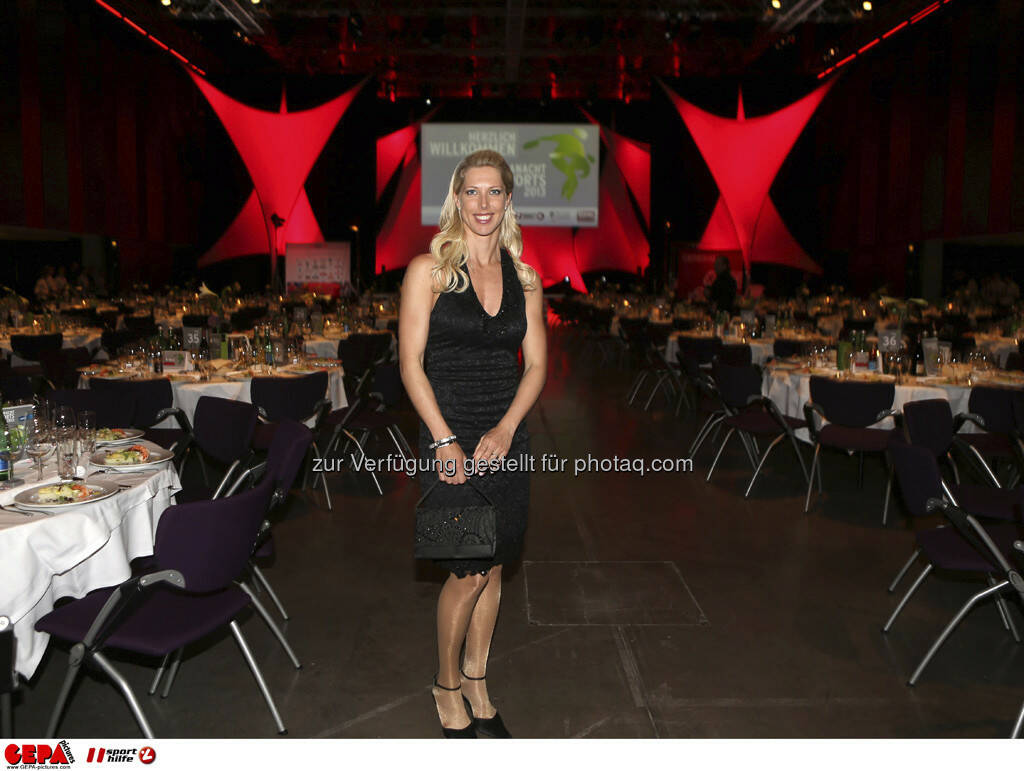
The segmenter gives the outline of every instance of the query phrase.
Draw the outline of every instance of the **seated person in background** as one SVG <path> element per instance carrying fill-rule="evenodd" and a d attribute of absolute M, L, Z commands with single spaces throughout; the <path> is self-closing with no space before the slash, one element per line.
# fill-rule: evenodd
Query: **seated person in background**
<path fill-rule="evenodd" d="M 53 295 L 54 283 L 54 269 L 52 265 L 45 265 L 42 274 L 37 281 L 34 288 L 34 293 L 37 300 L 42 301 L 50 299 Z"/>
<path fill-rule="evenodd" d="M 715 259 L 715 269 L 716 277 L 714 281 L 706 291 L 706 296 L 712 307 L 714 312 L 725 312 L 731 315 L 734 311 L 738 288 L 735 280 L 730 272 L 728 257 L 721 255 Z"/>

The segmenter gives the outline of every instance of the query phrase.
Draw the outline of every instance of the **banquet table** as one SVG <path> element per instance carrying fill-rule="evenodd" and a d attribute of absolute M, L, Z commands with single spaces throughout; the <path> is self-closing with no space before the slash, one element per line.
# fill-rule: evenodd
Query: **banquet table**
<path fill-rule="evenodd" d="M 209 380 L 201 380 L 198 371 L 163 375 L 171 380 L 174 407 L 181 408 L 191 423 L 200 397 L 211 396 L 247 402 L 251 402 L 251 377 L 214 377 Z M 340 366 L 322 367 L 328 372 L 328 386 L 325 396 L 331 403 L 332 409 L 340 409 L 348 406 L 344 385 L 344 369 Z M 321 367 L 297 365 L 276 368 L 267 372 L 266 376 L 296 377 L 316 371 Z M 86 368 L 82 373 L 81 386 L 86 386 L 89 378 L 111 376 L 122 379 L 124 375 L 101 372 L 89 375 L 90 370 Z M 173 419 L 169 419 L 157 427 L 177 427 Z"/>
<path fill-rule="evenodd" d="M 1010 353 L 1018 351 L 1018 342 L 1016 338 L 984 334 L 975 334 L 974 338 L 977 347 L 985 351 L 997 362 L 999 367 L 1005 369 L 1008 357 Z"/>
<path fill-rule="evenodd" d="M 102 328 L 88 328 L 72 329 L 63 332 L 62 348 L 86 347 L 93 355 L 100 349 L 102 337 Z M 29 327 L 24 329 L 9 328 L 9 334 L 0 337 L 0 350 L 3 354 L 11 357 L 12 366 L 21 366 L 27 363 L 37 363 L 23 360 L 12 352 L 10 335 L 23 335 L 41 334 Z"/>
<path fill-rule="evenodd" d="M 809 370 L 805 367 L 795 367 L 781 365 L 766 369 L 764 373 L 763 394 L 769 397 L 784 415 L 801 419 L 805 417 L 803 407 L 810 399 L 810 379 L 812 375 L 835 377 L 836 371 L 831 369 Z M 968 412 L 971 385 L 952 383 L 942 377 L 907 377 L 902 383 L 895 385 L 893 408 L 900 411 L 907 402 L 929 399 L 942 399 L 949 401 L 953 415 Z M 1000 372 L 998 379 L 978 384 L 1012 387 L 1015 381 L 1018 388 L 1024 385 L 1024 379 L 1011 378 Z M 965 433 L 980 431 L 973 423 L 967 422 L 961 430 Z M 891 417 L 876 425 L 880 428 L 892 428 L 894 424 Z M 802 429 L 796 432 L 799 439 L 809 441 L 808 430 Z M 861 376 L 850 379 L 866 379 Z"/>
<path fill-rule="evenodd" d="M 0 613 L 12 619 L 16 643 L 15 670 L 25 678 L 33 677 L 48 643 L 48 635 L 35 630 L 36 621 L 54 608 L 55 601 L 62 597 L 81 597 L 93 590 L 118 584 L 130 577 L 130 560 L 152 554 L 156 529 L 161 515 L 174 501 L 173 496 L 182 488 L 172 464 L 166 463 L 159 470 L 129 474 L 106 473 L 99 476 L 129 486 L 109 498 L 60 510 L 55 513 L 23 513 L 14 509 L 0 509 Z M 23 461 L 16 464 L 16 473 L 27 480 L 25 484 L 0 493 L 0 505 L 8 507 L 19 492 L 43 484 L 53 484 L 57 479 L 52 463 L 41 482 L 35 482 L 35 472 Z"/>
<path fill-rule="evenodd" d="M 322 358 L 333 358 L 338 355 L 338 341 L 346 339 L 355 333 L 336 333 L 329 332 L 324 335 L 307 335 L 304 339 L 304 348 L 307 353 Z M 391 335 L 389 331 L 377 329 L 376 334 L 384 334 Z M 394 335 L 391 341 L 392 352 L 394 352 L 395 344 Z"/>
<path fill-rule="evenodd" d="M 773 355 L 773 340 L 766 338 L 744 340 L 740 338 L 724 337 L 722 342 L 727 345 L 738 344 L 748 344 L 751 349 L 752 363 L 762 367 Z M 665 357 L 667 361 L 674 364 L 676 361 L 679 348 L 678 341 L 679 336 L 703 336 L 690 331 L 683 331 L 670 334 L 666 343 Z"/>

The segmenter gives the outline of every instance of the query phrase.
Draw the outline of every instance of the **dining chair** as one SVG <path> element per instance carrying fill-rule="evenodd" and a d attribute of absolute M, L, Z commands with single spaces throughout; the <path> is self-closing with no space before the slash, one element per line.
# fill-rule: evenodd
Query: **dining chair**
<path fill-rule="evenodd" d="M 40 352 L 39 361 L 43 376 L 51 390 L 77 388 L 79 377 L 78 368 L 88 366 L 92 360 L 91 354 L 86 347 L 52 349 Z"/>
<path fill-rule="evenodd" d="M 725 344 L 720 351 L 717 358 L 724 364 L 732 366 L 748 366 L 753 365 L 752 350 L 749 344 L 742 343 L 738 344 Z"/>
<path fill-rule="evenodd" d="M 151 314 L 139 316 L 126 314 L 123 318 L 123 322 L 125 330 L 131 332 L 138 339 L 148 339 L 158 334 L 158 328 L 155 322 L 154 316 Z"/>
<path fill-rule="evenodd" d="M 114 380 L 94 377 L 90 379 L 90 389 L 105 391 L 135 402 L 135 412 L 131 427 L 145 430 L 144 438 L 174 452 L 179 465 L 179 474 L 183 473 L 185 460 L 191 449 L 192 426 L 186 414 L 179 408 L 173 407 L 173 391 L 170 381 L 165 378 L 157 378 L 138 380 Z M 157 428 L 158 424 L 171 417 L 178 424 L 177 428 Z"/>
<path fill-rule="evenodd" d="M 787 338 L 780 338 L 776 337 L 773 342 L 773 354 L 774 358 L 788 358 L 806 356 L 810 349 L 812 344 L 810 341 Z"/>
<path fill-rule="evenodd" d="M 238 614 L 252 604 L 250 596 L 234 582 L 243 573 L 275 486 L 269 477 L 254 488 L 229 498 L 175 505 L 164 511 L 157 528 L 154 551 L 156 570 L 145 575 L 132 577 L 119 585 L 98 590 L 60 606 L 36 621 L 35 629 L 72 644 L 66 674 L 45 734 L 55 736 L 65 707 L 84 664 L 96 667 L 118 687 L 146 738 L 153 738 L 153 731 L 130 685 L 107 658 L 106 650 L 119 650 L 165 660 L 167 656 L 228 626 L 233 635 L 265 701 L 279 734 L 287 733 L 274 700 L 237 622 Z"/>
<path fill-rule="evenodd" d="M 822 492 L 820 453 L 822 446 L 843 451 L 850 455 L 859 454 L 859 481 L 863 483 L 863 453 L 885 454 L 891 430 L 872 427 L 877 423 L 897 413 L 892 407 L 895 395 L 895 384 L 890 382 L 859 382 L 811 375 L 809 382 L 810 400 L 804 406 L 805 418 L 814 446 L 804 512 L 808 511 L 816 472 L 819 492 Z M 892 475 L 889 471 L 882 520 L 886 522 Z M 818 418 L 828 422 L 819 427 Z"/>
<path fill-rule="evenodd" d="M 887 634 L 906 604 L 935 568 L 961 574 L 984 574 L 989 587 L 974 594 L 940 634 L 921 661 L 908 681 L 910 685 L 916 684 L 924 669 L 955 627 L 975 604 L 989 597 L 994 597 L 1003 625 L 1019 643 L 1020 639 L 1016 626 L 1005 602 L 999 594 L 1009 586 L 1006 581 L 999 583 L 994 577 L 1002 568 L 987 549 L 981 549 L 957 527 L 939 527 L 915 533 L 917 549 L 887 590 L 891 593 L 911 565 L 922 555 L 928 563 L 900 600 L 881 630 Z M 954 492 L 943 483 L 935 458 L 927 448 L 910 445 L 894 436 L 889 448 L 902 497 L 908 512 L 912 517 L 922 517 L 938 511 L 937 501 L 944 496 L 952 502 L 956 500 Z M 990 526 L 989 532 L 996 542 L 1007 548 L 1023 534 L 1018 521 L 1003 522 Z"/>
<path fill-rule="evenodd" d="M 63 343 L 63 333 L 58 333 L 47 334 L 11 335 L 10 340 L 12 351 L 12 361 L 14 355 L 27 363 L 19 365 L 11 365 L 14 373 L 25 376 L 34 377 L 40 377 L 44 375 L 42 366 L 39 362 L 42 354 L 47 351 L 60 350 Z"/>
<path fill-rule="evenodd" d="M 986 458 L 1008 462 L 1013 470 L 1010 476 L 1011 485 L 1019 477 L 1021 456 L 1024 451 L 1020 444 L 1019 432 L 1023 427 L 1018 417 L 1024 414 L 1024 395 L 1019 390 L 988 386 L 974 386 L 971 390 L 968 402 L 968 412 L 957 415 L 953 430 L 960 432 L 963 426 L 970 423 L 981 429 L 981 432 L 959 434 L 964 443 L 972 449 L 976 459 L 980 460 Z"/>
<path fill-rule="evenodd" d="M 0 392 L 5 402 L 26 403 L 30 402 L 35 394 L 36 390 L 32 377 L 15 372 L 7 359 L 0 359 Z"/>
<path fill-rule="evenodd" d="M 47 334 L 14 334 L 10 336 L 11 350 L 20 358 L 29 361 L 37 362 L 42 351 L 59 350 L 63 345 L 63 334 L 58 332 Z"/>
<path fill-rule="evenodd" d="M 304 423 L 310 422 L 315 436 L 321 430 L 331 405 L 330 400 L 326 398 L 329 376 L 325 370 L 300 377 L 254 377 L 251 382 L 250 392 L 252 402 L 258 411 L 259 421 L 253 436 L 253 447 L 258 451 L 269 450 L 278 421 L 293 420 Z M 333 510 L 325 472 L 321 469 L 317 473 L 322 484 L 328 509 Z M 320 459 L 324 456 L 315 440 L 309 445 L 313 458 Z"/>
<path fill-rule="evenodd" d="M 246 306 L 238 309 L 231 314 L 231 323 L 232 331 L 237 332 L 246 332 L 252 329 L 255 323 L 259 320 L 263 319 L 267 314 L 267 306 Z"/>
<path fill-rule="evenodd" d="M 959 483 L 960 479 L 959 470 L 954 459 L 952 451 L 954 447 L 965 453 L 995 488 L 1001 486 L 994 472 L 976 448 L 965 437 L 969 435 L 955 433 L 956 424 L 950 403 L 944 399 L 913 400 L 904 404 L 902 410 L 904 427 L 911 444 L 928 447 L 937 458 L 942 457 L 947 459 L 953 471 L 955 481 Z"/>
<path fill-rule="evenodd" d="M 58 389 L 47 395 L 47 399 L 58 405 L 71 407 L 76 413 L 86 409 L 95 412 L 98 427 L 107 428 L 121 428 L 133 426 L 136 408 L 134 396 L 130 394 L 118 394 L 112 391 L 91 389 Z"/>
<path fill-rule="evenodd" d="M 281 422 L 275 434 L 266 459 L 257 464 L 251 464 L 236 476 L 230 487 L 218 493 L 213 499 L 230 496 L 256 486 L 264 479 L 272 480 L 275 486 L 247 565 L 247 570 L 236 582 L 250 598 L 254 608 L 278 641 L 296 669 L 301 669 L 302 665 L 283 632 L 258 598 L 252 582 L 247 579 L 248 574 L 265 590 L 286 621 L 289 617 L 283 605 L 267 579 L 256 563 L 256 559 L 270 559 L 275 555 L 269 513 L 286 499 L 312 440 L 312 432 L 304 425 L 295 421 L 286 420 Z M 163 699 L 168 696 L 180 665 L 182 649 L 166 655 L 155 675 L 149 690 L 150 696 L 156 693 L 163 677 Z M 150 557 L 146 562 L 133 564 L 133 569 L 150 570 L 155 563 Z"/>
<path fill-rule="evenodd" d="M 346 338 L 338 341 L 337 358 L 341 361 L 345 371 L 346 386 L 353 385 L 368 376 L 374 366 L 387 360 L 390 356 L 392 340 L 391 335 L 382 333 L 352 333 Z"/>
<path fill-rule="evenodd" d="M 13 738 L 13 717 L 12 694 L 17 686 L 17 676 L 14 666 L 15 656 L 14 643 L 13 624 L 7 616 L 0 615 L 0 738 Z"/>
<path fill-rule="evenodd" d="M 739 433 L 750 461 L 754 467 L 754 472 L 746 489 L 744 497 L 748 497 L 770 453 L 782 441 L 788 439 L 802 470 L 805 481 L 809 482 L 808 471 L 794 433 L 797 429 L 806 428 L 806 421 L 782 415 L 775 404 L 761 392 L 762 376 L 760 369 L 753 365 L 737 366 L 716 362 L 712 369 L 712 376 L 717 388 L 725 416 L 721 422 L 728 429 L 719 447 L 706 479 L 710 479 L 727 443 L 734 433 Z M 757 436 L 772 437 L 771 441 L 761 454 L 757 443 Z"/>
<path fill-rule="evenodd" d="M 1019 738 L 1024 730 L 1024 705 L 1023 703 L 1014 725 L 1009 738 L 1014 739 Z M 1017 562 L 1024 567 L 1024 541 L 1015 541 L 1014 546 Z M 1011 577 L 1011 581 L 1020 591 L 1021 580 L 1014 582 Z M 1017 576 L 1020 577 L 1019 571 Z"/>
<path fill-rule="evenodd" d="M 235 477 L 248 463 L 252 454 L 251 445 L 257 421 L 257 409 L 253 404 L 237 400 L 204 395 L 199 398 L 193 418 L 191 442 L 199 457 L 215 462 L 226 469 L 215 486 L 210 486 L 207 465 L 203 463 L 203 484 L 184 487 L 177 495 L 178 502 L 189 502 L 216 498 L 229 488 Z"/>
<path fill-rule="evenodd" d="M 399 418 L 395 411 L 405 394 L 397 364 L 389 363 L 374 367 L 372 379 L 364 383 L 361 393 L 357 395 L 358 408 L 350 414 L 348 410 L 340 410 L 328 415 L 324 424 L 333 430 L 323 455 L 330 457 L 337 448 L 341 435 L 347 440 L 340 450 L 344 457 L 353 443 L 361 456 L 365 457 L 368 440 L 380 431 L 387 434 L 403 461 L 415 460 L 415 454 L 398 424 Z M 379 494 L 384 495 L 381 486 L 374 470 L 367 469 Z"/>

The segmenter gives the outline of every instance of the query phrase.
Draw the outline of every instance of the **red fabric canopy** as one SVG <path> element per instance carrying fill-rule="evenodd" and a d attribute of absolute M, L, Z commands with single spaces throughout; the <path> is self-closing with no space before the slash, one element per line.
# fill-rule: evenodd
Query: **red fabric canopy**
<path fill-rule="evenodd" d="M 810 259 L 797 247 L 768 198 L 768 192 L 782 163 L 813 113 L 831 86 L 830 81 L 798 101 L 774 113 L 754 118 L 745 118 L 740 94 L 737 119 L 715 116 L 684 100 L 667 87 L 662 85 L 693 137 L 718 186 L 739 247 L 748 266 L 751 261 L 778 262 L 807 270 Z M 728 242 L 728 228 L 717 205 L 707 232 L 717 242 Z M 757 232 L 762 226 L 766 231 L 763 236 Z"/>
<path fill-rule="evenodd" d="M 283 250 L 293 217 L 298 216 L 294 237 L 322 237 L 302 188 L 313 165 L 340 119 L 362 86 L 362 82 L 347 92 L 319 107 L 299 112 L 287 112 L 283 95 L 280 113 L 258 110 L 234 100 L 191 71 L 191 76 L 224 125 L 252 178 L 262 216 L 263 244 L 257 251 L 268 250 L 274 227 L 270 218 L 275 214 L 285 222 L 272 249 L 272 269 L 276 269 L 273 258 Z M 258 241 L 251 215 L 246 215 L 249 202 L 225 234 L 202 260 L 206 263 L 252 252 L 251 246 Z M 301 194 L 305 208 L 294 212 Z"/>

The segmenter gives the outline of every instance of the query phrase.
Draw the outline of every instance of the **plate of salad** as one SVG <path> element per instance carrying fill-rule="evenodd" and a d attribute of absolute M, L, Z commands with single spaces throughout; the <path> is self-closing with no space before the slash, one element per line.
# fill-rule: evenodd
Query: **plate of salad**
<path fill-rule="evenodd" d="M 117 483 L 104 480 L 95 480 L 87 484 L 78 482 L 61 482 L 44 485 L 22 491 L 14 497 L 14 502 L 21 508 L 45 510 L 54 509 L 94 502 L 107 498 L 118 492 L 119 488 Z"/>
<path fill-rule="evenodd" d="M 89 458 L 94 466 L 116 470 L 123 468 L 137 469 L 151 467 L 165 462 L 173 458 L 173 453 L 150 444 L 135 443 L 129 446 L 119 446 L 115 449 L 98 450 Z"/>
<path fill-rule="evenodd" d="M 104 446 L 125 444 L 135 441 L 143 436 L 144 431 L 136 428 L 99 428 L 96 433 L 96 438 L 97 446 Z"/>

